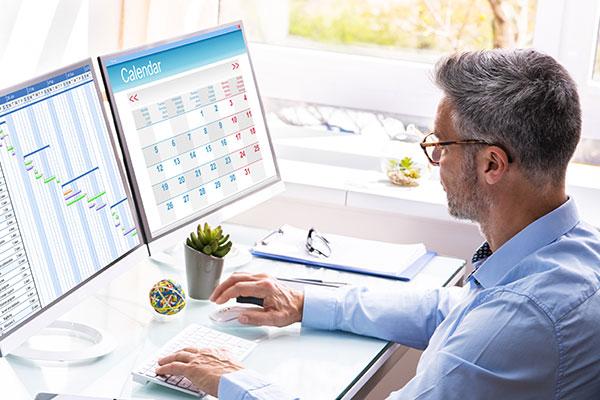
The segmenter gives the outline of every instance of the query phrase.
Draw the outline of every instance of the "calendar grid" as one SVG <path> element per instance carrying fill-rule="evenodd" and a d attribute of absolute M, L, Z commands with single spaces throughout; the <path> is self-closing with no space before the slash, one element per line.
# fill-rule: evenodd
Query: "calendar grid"
<path fill-rule="evenodd" d="M 238 153 L 241 149 L 238 149 L 225 154 L 221 157 L 213 159 L 199 165 L 195 165 L 195 166 L 187 170 L 183 171 L 180 175 L 184 175 L 195 171 L 199 168 L 201 168 L 207 165 L 220 159 L 224 159 L 234 154 Z M 159 187 L 161 185 L 166 182 L 173 179 L 175 177 L 170 177 L 163 180 L 152 185 L 153 188 Z M 259 143 L 258 142 L 254 142 L 249 145 L 244 147 L 243 149 L 249 148 Z M 232 135 L 227 135 L 230 136 Z"/>
<path fill-rule="evenodd" d="M 173 219 L 173 212 L 209 204 L 252 185 L 255 178 L 262 179 L 265 175 L 260 145 L 255 137 L 256 131 L 242 76 L 236 76 L 183 94 L 161 99 L 132 111 L 153 196 L 163 222 Z M 223 70 L 223 65 L 214 68 Z M 197 123 L 189 127 L 191 121 Z"/>

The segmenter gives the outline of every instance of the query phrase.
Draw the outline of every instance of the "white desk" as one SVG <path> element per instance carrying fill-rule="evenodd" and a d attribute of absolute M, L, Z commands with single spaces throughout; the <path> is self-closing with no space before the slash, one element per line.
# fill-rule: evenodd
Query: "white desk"
<path fill-rule="evenodd" d="M 44 391 L 124 398 L 193 398 L 178 392 L 152 384 L 142 385 L 132 382 L 129 372 L 190 322 L 194 322 L 213 327 L 207 316 L 218 307 L 210 302 L 190 300 L 182 312 L 167 322 L 157 321 L 148 302 L 148 291 L 154 283 L 163 278 L 171 278 L 185 285 L 184 268 L 160 267 L 149 259 L 121 276 L 106 288 L 89 298 L 62 318 L 83 323 L 110 331 L 120 342 L 114 352 L 97 360 L 76 364 L 35 364 L 10 356 L 0 359 L 0 398 L 31 399 L 38 392 Z M 259 345 L 243 362 L 245 366 L 263 374 L 269 379 L 305 399 L 351 398 L 398 348 L 398 345 L 381 340 L 340 332 L 329 332 L 301 328 L 300 323 L 283 328 L 229 328 L 224 330 L 240 337 L 258 341 Z M 276 276 L 318 277 L 322 279 L 352 282 L 383 287 L 401 287 L 408 284 L 424 287 L 436 287 L 455 284 L 464 274 L 464 261 L 437 256 L 412 282 L 406 283 L 356 275 L 255 258 L 248 265 L 224 271 L 224 278 L 236 270 L 267 272 Z M 249 246 L 265 234 L 264 230 L 233 225 L 227 225 L 225 231 L 230 232 L 235 243 Z"/>

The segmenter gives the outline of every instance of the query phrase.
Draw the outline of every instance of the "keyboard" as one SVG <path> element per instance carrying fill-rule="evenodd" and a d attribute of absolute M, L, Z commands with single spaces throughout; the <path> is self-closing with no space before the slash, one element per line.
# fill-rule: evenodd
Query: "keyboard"
<path fill-rule="evenodd" d="M 166 376 L 158 375 L 154 372 L 158 366 L 158 359 L 187 347 L 208 348 L 221 348 L 230 352 L 233 358 L 240 362 L 243 359 L 253 350 L 256 345 L 254 342 L 196 324 L 191 324 L 169 341 L 159 350 L 157 354 L 146 362 L 139 368 L 132 372 L 134 382 L 145 384 L 151 382 L 178 390 L 188 394 L 202 397 L 206 394 L 201 391 L 186 378 L 181 376 Z"/>

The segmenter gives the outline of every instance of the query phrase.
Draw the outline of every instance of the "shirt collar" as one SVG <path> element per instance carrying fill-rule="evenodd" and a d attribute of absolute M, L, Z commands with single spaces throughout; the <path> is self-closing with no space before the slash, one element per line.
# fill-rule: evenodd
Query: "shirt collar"
<path fill-rule="evenodd" d="M 570 197 L 566 202 L 554 210 L 531 223 L 505 243 L 481 263 L 473 274 L 474 279 L 485 288 L 496 286 L 503 277 L 517 264 L 524 258 L 544 246 L 552 242 L 573 228 L 580 221 L 576 206 Z"/>

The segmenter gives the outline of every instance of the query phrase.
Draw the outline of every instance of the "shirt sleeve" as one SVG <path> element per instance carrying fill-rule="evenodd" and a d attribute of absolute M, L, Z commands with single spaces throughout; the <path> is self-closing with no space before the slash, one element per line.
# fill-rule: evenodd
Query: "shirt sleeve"
<path fill-rule="evenodd" d="M 490 296 L 472 311 L 455 327 L 448 328 L 453 332 L 443 347 L 424 362 L 424 367 L 420 364 L 415 377 L 402 389 L 390 395 L 389 400 L 412 399 L 463 399 L 466 393 L 468 398 L 480 399 L 493 398 L 521 399 L 546 398 L 558 398 L 556 385 L 559 357 L 559 350 L 553 323 L 542 309 L 531 299 L 522 295 L 506 291 L 500 291 Z"/>
<path fill-rule="evenodd" d="M 219 381 L 218 394 L 218 398 L 222 400 L 299 400 L 299 398 L 286 393 L 276 385 L 267 381 L 259 374 L 251 370 L 243 369 L 238 371 L 223 375 Z"/>
<path fill-rule="evenodd" d="M 332 289 L 319 287 L 310 287 L 306 285 L 302 325 L 307 327 L 330 330 L 342 330 L 392 341 L 412 347 L 422 349 L 426 347 L 432 334 L 453 307 L 463 299 L 466 289 L 457 287 L 432 289 L 424 289 L 407 286 L 394 291 L 387 291 L 358 287 Z"/>

